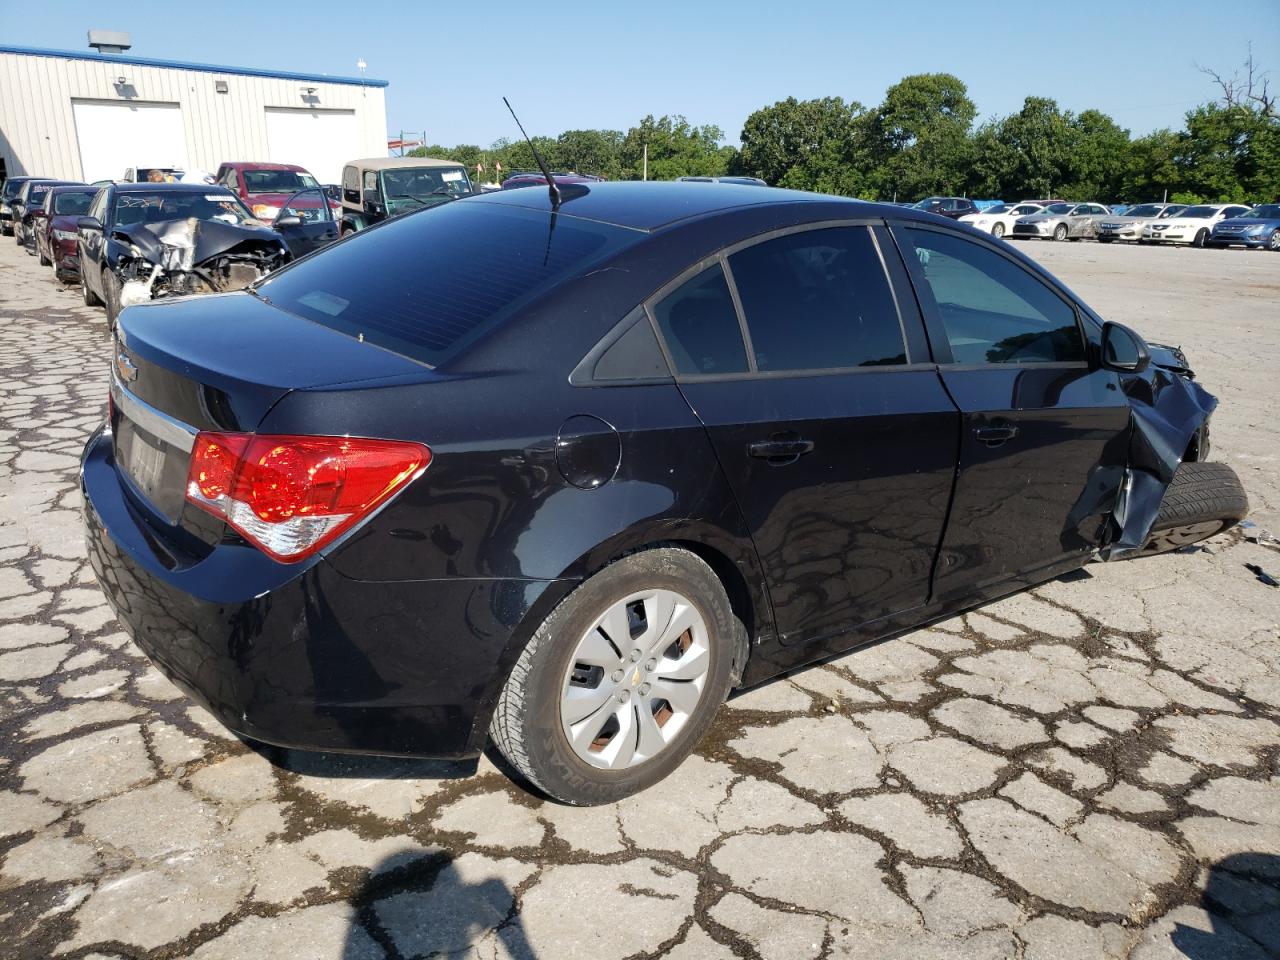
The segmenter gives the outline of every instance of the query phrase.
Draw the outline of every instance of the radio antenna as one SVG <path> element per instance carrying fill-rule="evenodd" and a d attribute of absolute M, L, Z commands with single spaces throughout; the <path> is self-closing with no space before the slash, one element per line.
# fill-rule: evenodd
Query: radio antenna
<path fill-rule="evenodd" d="M 522 125 L 506 97 L 504 95 L 503 100 L 529 146 L 538 165 L 548 184 L 551 203 L 554 211 L 561 205 L 562 200 L 560 191 L 548 167 Z"/>

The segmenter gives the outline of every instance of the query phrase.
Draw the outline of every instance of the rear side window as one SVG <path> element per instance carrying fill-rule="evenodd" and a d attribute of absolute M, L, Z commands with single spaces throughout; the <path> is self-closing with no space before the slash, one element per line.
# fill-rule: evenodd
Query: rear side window
<path fill-rule="evenodd" d="M 667 344 L 677 373 L 684 374 L 718 374 L 747 372 L 748 364 L 736 311 L 721 267 L 716 264 L 684 283 L 654 306 L 654 316 Z"/>
<path fill-rule="evenodd" d="M 489 203 L 460 200 L 395 219 L 289 266 L 257 287 L 273 305 L 354 337 L 358 337 L 433 366 L 453 356 L 481 334 L 497 326 L 531 300 L 596 261 L 610 256 L 644 235 L 639 232 L 601 223 Z"/>
<path fill-rule="evenodd" d="M 884 269 L 868 229 L 860 226 L 803 231 L 751 246 L 732 255 L 729 261 L 739 295 L 759 371 L 809 370 L 901 364 L 907 360 L 900 320 Z"/>
<path fill-rule="evenodd" d="M 959 236 L 908 228 L 925 278 L 936 302 L 956 363 L 1024 363 L 1084 361 L 1084 346 L 1074 309 L 1042 281 L 1004 257 L 978 243 Z"/>

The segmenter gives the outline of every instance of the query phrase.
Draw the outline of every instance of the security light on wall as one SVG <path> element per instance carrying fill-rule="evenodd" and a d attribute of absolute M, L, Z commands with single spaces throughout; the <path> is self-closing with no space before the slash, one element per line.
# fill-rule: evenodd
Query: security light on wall
<path fill-rule="evenodd" d="M 229 86 L 227 81 L 223 80 L 215 80 L 215 92 L 221 94 L 225 94 L 229 92 Z"/>
<path fill-rule="evenodd" d="M 119 86 L 124 86 L 128 84 L 128 78 L 122 75 L 117 77 L 115 82 Z"/>
<path fill-rule="evenodd" d="M 316 87 L 312 86 L 307 86 L 302 88 L 303 92 L 308 95 L 314 95 L 317 89 Z"/>

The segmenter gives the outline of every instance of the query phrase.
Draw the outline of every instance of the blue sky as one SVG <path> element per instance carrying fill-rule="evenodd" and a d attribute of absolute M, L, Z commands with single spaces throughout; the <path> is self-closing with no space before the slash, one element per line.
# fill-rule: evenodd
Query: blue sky
<path fill-rule="evenodd" d="M 1195 62 L 1229 70 L 1245 58 L 1248 43 L 1280 87 L 1280 0 L 1126 2 L 1122 0 L 941 0 L 761 2 L 754 0 L 579 4 L 415 2 L 305 0 L 283 3 L 222 0 L 211 4 L 45 0 L 0 0 L 0 43 L 83 50 L 89 26 L 129 31 L 139 56 L 354 76 L 358 57 L 368 62 L 367 76 L 388 80 L 388 127 L 424 131 L 432 142 L 486 144 L 517 134 L 500 100 L 508 95 L 531 134 L 554 134 L 569 128 L 607 127 L 625 130 L 646 114 L 682 113 L 693 123 L 715 123 L 734 143 L 749 112 L 780 99 L 837 95 L 875 106 L 888 86 L 910 72 L 953 72 L 967 84 L 981 118 L 1015 111 L 1027 94 L 1054 97 L 1065 109 L 1099 108 L 1136 133 L 1180 124 L 1185 110 L 1215 94 Z"/>

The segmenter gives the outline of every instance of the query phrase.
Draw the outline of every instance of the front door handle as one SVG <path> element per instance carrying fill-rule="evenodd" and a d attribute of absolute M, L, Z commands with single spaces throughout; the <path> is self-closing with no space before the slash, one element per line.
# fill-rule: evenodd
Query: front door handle
<path fill-rule="evenodd" d="M 1019 431 L 1017 426 L 1009 425 L 1001 425 L 976 428 L 973 430 L 976 438 L 989 446 L 998 446 L 1017 436 Z"/>
<path fill-rule="evenodd" d="M 777 439 L 753 442 L 748 445 L 748 454 L 753 457 L 767 460 L 771 463 L 777 465 L 794 462 L 801 456 L 810 452 L 814 449 L 814 442 L 807 440 L 795 438 L 793 439 Z"/>

